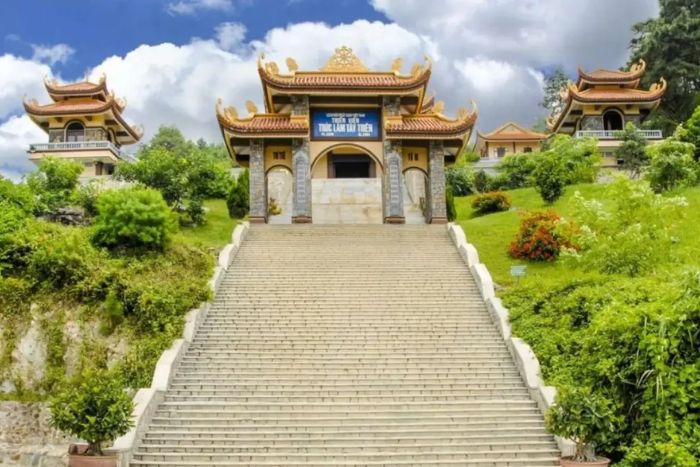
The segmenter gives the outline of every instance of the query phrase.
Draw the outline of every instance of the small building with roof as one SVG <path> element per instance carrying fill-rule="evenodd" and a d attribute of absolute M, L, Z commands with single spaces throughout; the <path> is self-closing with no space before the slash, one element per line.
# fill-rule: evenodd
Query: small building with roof
<path fill-rule="evenodd" d="M 48 155 L 76 161 L 84 165 L 83 178 L 88 178 L 111 175 L 117 162 L 129 157 L 122 152 L 122 146 L 137 143 L 142 135 L 142 128 L 127 123 L 122 114 L 126 106 L 126 100 L 115 97 L 108 89 L 104 74 L 96 84 L 87 80 L 68 84 L 60 84 L 53 80 L 45 80 L 45 87 L 53 102 L 46 104 L 39 104 L 36 99 L 25 100 L 24 107 L 30 119 L 48 134 L 48 142 L 31 144 L 28 153 L 30 160 L 36 163 Z"/>
<path fill-rule="evenodd" d="M 513 122 L 509 122 L 488 133 L 482 133 L 477 130 L 476 149 L 482 159 L 497 160 L 501 159 L 507 154 L 530 153 L 538 150 L 542 142 L 547 139 L 548 135 L 544 133 L 536 132 L 523 127 Z"/>
<path fill-rule="evenodd" d="M 552 132 L 577 137 L 593 137 L 597 139 L 606 165 L 616 165 L 622 162 L 614 158 L 615 149 L 621 145 L 619 133 L 629 121 L 638 127 L 659 103 L 665 92 L 667 84 L 662 77 L 659 82 L 652 85 L 648 90 L 640 89 L 640 81 L 646 70 L 646 63 L 641 60 L 627 71 L 600 69 L 588 72 L 579 67 L 577 83 L 570 83 L 562 92 L 563 110 L 557 114 L 550 116 L 547 123 Z M 660 129 L 639 129 L 640 134 L 652 142 L 664 138 Z"/>
<path fill-rule="evenodd" d="M 431 61 L 415 65 L 407 72 L 402 72 L 402 59 L 395 59 L 389 71 L 370 71 L 348 47 L 339 47 L 321 70 L 301 71 L 293 58 L 286 59 L 287 71 L 282 71 L 274 61 L 258 60 L 258 70 L 262 84 L 264 108 L 261 112 L 250 100 L 246 104 L 247 114 L 239 114 L 236 108 L 217 103 L 217 117 L 225 143 L 232 158 L 250 171 L 250 221 L 268 223 L 271 198 L 288 195 L 289 202 L 275 198 L 274 202 L 290 213 L 285 221 L 299 223 L 385 222 L 389 223 L 422 222 L 437 223 L 446 222 L 444 165 L 452 163 L 469 138 L 477 116 L 475 107 L 469 112 L 461 108 L 454 119 L 443 115 L 444 104 L 425 96 L 431 72 Z"/>

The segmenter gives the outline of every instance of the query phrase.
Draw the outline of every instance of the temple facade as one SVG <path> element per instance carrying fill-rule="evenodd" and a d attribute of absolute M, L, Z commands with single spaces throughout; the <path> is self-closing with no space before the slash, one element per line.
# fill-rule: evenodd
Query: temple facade
<path fill-rule="evenodd" d="M 546 134 L 529 130 L 513 122 L 509 122 L 488 133 L 482 133 L 477 130 L 476 149 L 483 159 L 499 160 L 508 154 L 530 153 L 538 150 L 541 144 L 548 136 Z"/>
<path fill-rule="evenodd" d="M 111 94 L 107 87 L 105 75 L 96 83 L 85 81 L 62 85 L 53 80 L 45 80 L 45 86 L 49 95 L 53 102 L 45 105 L 39 104 L 36 99 L 25 100 L 24 107 L 30 118 L 43 130 L 48 134 L 48 142 L 31 144 L 28 153 L 29 159 L 36 163 L 46 156 L 52 156 L 73 160 L 84 165 L 84 170 L 81 178 L 86 179 L 111 175 L 117 162 L 128 157 L 121 150 L 122 146 L 138 142 L 142 135 L 142 129 L 128 124 L 121 115 L 127 103 Z"/>
<path fill-rule="evenodd" d="M 570 83 L 562 92 L 563 110 L 548 119 L 548 125 L 552 132 L 566 134 L 576 137 L 593 137 L 598 140 L 599 148 L 604 158 L 604 165 L 618 165 L 622 163 L 614 158 L 615 149 L 621 144 L 619 133 L 629 121 L 639 127 L 652 110 L 658 106 L 666 88 L 666 82 L 663 78 L 648 90 L 639 89 L 640 81 L 645 72 L 646 64 L 641 60 L 627 71 L 600 69 L 588 72 L 579 67 L 577 83 Z M 640 134 L 651 141 L 660 141 L 663 137 L 661 130 L 649 129 L 639 129 Z"/>
<path fill-rule="evenodd" d="M 250 222 L 339 223 L 363 223 L 446 222 L 445 187 L 445 165 L 452 163 L 469 138 L 477 115 L 475 107 L 469 113 L 462 108 L 455 119 L 443 115 L 443 104 L 425 96 L 431 72 L 430 62 L 415 65 L 405 74 L 400 59 L 395 60 L 389 71 L 370 71 L 348 47 L 340 47 L 319 71 L 301 71 L 293 58 L 286 59 L 286 71 L 282 72 L 276 63 L 259 58 L 258 68 L 263 90 L 264 110 L 260 112 L 250 100 L 246 104 L 247 115 L 239 114 L 235 108 L 217 103 L 217 118 L 229 153 L 240 165 L 250 170 Z"/>

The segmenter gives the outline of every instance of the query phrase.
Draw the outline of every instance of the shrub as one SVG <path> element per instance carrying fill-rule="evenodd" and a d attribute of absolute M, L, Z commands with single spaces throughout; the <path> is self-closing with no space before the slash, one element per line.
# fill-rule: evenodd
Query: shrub
<path fill-rule="evenodd" d="M 227 205 L 230 217 L 240 219 L 245 217 L 249 212 L 249 174 L 247 170 L 244 170 L 240 175 L 236 183 L 232 186 L 227 198 Z"/>
<path fill-rule="evenodd" d="M 84 209 L 85 212 L 88 216 L 93 217 L 97 214 L 97 200 L 101 191 L 100 186 L 97 180 L 91 180 L 89 183 L 81 186 L 73 193 L 73 202 Z"/>
<path fill-rule="evenodd" d="M 101 194 L 97 203 L 98 213 L 93 234 L 93 242 L 97 245 L 110 248 L 125 247 L 152 249 L 162 249 L 168 242 L 175 228 L 172 214 L 159 192 L 149 189 L 132 188 L 119 190 L 107 191 Z"/>
<path fill-rule="evenodd" d="M 638 178 L 644 169 L 649 164 L 649 159 L 645 149 L 647 145 L 647 141 L 638 131 L 633 123 L 628 122 L 623 131 L 619 132 L 618 138 L 622 140 L 621 144 L 615 151 L 615 156 L 619 159 L 623 159 L 623 168 L 628 171 L 633 179 Z"/>
<path fill-rule="evenodd" d="M 30 240 L 35 244 L 33 253 L 29 257 L 27 272 L 30 277 L 38 283 L 54 289 L 60 289 L 75 285 L 88 276 L 94 267 L 98 253 L 89 243 L 86 233 L 83 229 L 54 226 L 48 226 L 49 228 L 36 231 L 36 237 Z"/>
<path fill-rule="evenodd" d="M 446 213 L 448 221 L 451 222 L 457 218 L 457 214 L 453 194 L 450 188 L 447 188 L 445 197 L 446 201 Z"/>
<path fill-rule="evenodd" d="M 476 196 L 472 203 L 472 208 L 474 208 L 477 213 L 482 214 L 504 211 L 508 210 L 511 206 L 511 201 L 509 196 L 505 193 L 498 191 L 494 192 L 490 192 Z"/>
<path fill-rule="evenodd" d="M 509 154 L 504 157 L 498 164 L 499 175 L 497 184 L 499 189 L 514 189 L 527 187 L 532 185 L 532 174 L 536 165 L 536 156 L 532 155 L 520 154 L 519 155 Z"/>
<path fill-rule="evenodd" d="M 696 180 L 698 168 L 698 164 L 693 160 L 694 149 L 693 145 L 670 138 L 660 143 L 648 146 L 646 151 L 651 162 L 647 171 L 646 177 L 654 191 L 658 193 L 693 184 Z"/>
<path fill-rule="evenodd" d="M 39 211 L 50 211 L 68 204 L 78 183 L 79 176 L 83 171 L 83 165 L 74 161 L 52 157 L 47 157 L 42 159 L 39 163 L 38 171 L 30 174 L 27 179 L 27 184 L 37 197 Z"/>
<path fill-rule="evenodd" d="M 698 105 L 688 120 L 677 130 L 680 140 L 694 145 L 694 159 L 700 163 L 700 105 Z"/>
<path fill-rule="evenodd" d="M 519 230 L 516 234 L 508 249 L 510 256 L 514 258 L 535 261 L 555 261 L 559 256 L 563 248 L 573 248 L 573 244 L 569 241 L 560 224 L 560 217 L 553 211 L 545 212 L 528 212 L 521 219 Z"/>
<path fill-rule="evenodd" d="M 574 242 L 581 247 L 580 253 L 574 256 L 583 267 L 607 274 L 624 274 L 630 276 L 636 276 L 655 269 L 659 265 L 674 258 L 670 257 L 671 246 L 676 236 L 676 223 L 686 213 L 687 201 L 681 197 L 665 197 L 654 194 L 646 183 L 630 181 L 627 177 L 620 176 L 607 186 L 605 198 L 613 202 L 603 205 L 597 200 L 586 200 L 577 192 L 574 197 L 574 219 L 580 227 L 575 233 Z"/>
<path fill-rule="evenodd" d="M 171 340 L 170 336 L 159 334 L 153 336 L 144 338 L 131 347 L 118 367 L 118 370 L 124 383 L 127 387 L 135 389 L 137 388 L 150 387 L 155 366 L 163 351 L 170 347 Z"/>
<path fill-rule="evenodd" d="M 87 441 L 88 445 L 87 455 L 102 455 L 102 444 L 109 442 L 126 433 L 133 424 L 131 417 L 133 406 L 132 400 L 124 390 L 118 379 L 104 371 L 87 371 L 81 375 L 80 380 L 68 385 L 55 396 L 51 403 L 52 425 L 60 430 Z"/>
<path fill-rule="evenodd" d="M 533 173 L 535 188 L 542 198 L 547 204 L 551 204 L 562 196 L 566 181 L 565 169 L 561 158 L 551 152 L 547 152 L 538 157 L 536 166 Z"/>
<path fill-rule="evenodd" d="M 491 181 L 489 175 L 483 170 L 478 170 L 474 176 L 473 189 L 478 193 L 485 192 L 489 190 L 491 185 Z"/>
<path fill-rule="evenodd" d="M 445 172 L 446 185 L 451 189 L 454 196 L 465 196 L 470 194 L 473 192 L 472 188 L 474 176 L 473 171 L 467 166 L 462 166 L 458 167 L 448 167 Z"/>
<path fill-rule="evenodd" d="M 595 445 L 605 443 L 616 430 L 616 416 L 612 408 L 612 403 L 598 393 L 592 393 L 589 388 L 569 387 L 560 389 L 553 406 L 546 413 L 546 422 L 547 428 L 551 433 L 564 438 L 573 440 L 576 445 L 576 450 L 573 460 L 579 462 L 590 462 L 598 460 L 595 454 Z"/>
<path fill-rule="evenodd" d="M 29 309 L 29 301 L 31 294 L 31 284 L 24 279 L 11 277 L 4 277 L 0 276 L 0 317 L 19 316 L 24 315 Z"/>
<path fill-rule="evenodd" d="M 36 209 L 36 202 L 33 194 L 27 185 L 23 184 L 16 184 L 0 176 L 0 205 L 19 209 L 22 213 L 30 214 Z"/>
<path fill-rule="evenodd" d="M 554 155 L 561 160 L 564 170 L 564 183 L 567 185 L 581 183 L 591 183 L 596 181 L 599 168 L 599 163 L 601 158 L 599 153 L 596 140 L 592 138 L 573 138 L 567 135 L 556 135 L 551 140 L 548 149 L 545 154 Z"/>

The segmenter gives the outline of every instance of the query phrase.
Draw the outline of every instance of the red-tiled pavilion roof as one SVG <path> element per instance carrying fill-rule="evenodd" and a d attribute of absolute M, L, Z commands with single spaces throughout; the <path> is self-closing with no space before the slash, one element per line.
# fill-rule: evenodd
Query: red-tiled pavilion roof
<path fill-rule="evenodd" d="M 644 60 L 640 60 L 639 63 L 632 65 L 629 71 L 625 71 L 604 69 L 599 69 L 587 72 L 580 67 L 578 69 L 578 76 L 577 86 L 580 88 L 583 83 L 599 84 L 606 83 L 632 83 L 640 79 L 646 71 L 646 64 Z"/>
<path fill-rule="evenodd" d="M 478 137 L 484 140 L 493 141 L 540 141 L 546 139 L 549 135 L 542 133 L 533 131 L 525 128 L 513 122 L 509 122 L 489 133 L 484 134 L 477 132 Z"/>

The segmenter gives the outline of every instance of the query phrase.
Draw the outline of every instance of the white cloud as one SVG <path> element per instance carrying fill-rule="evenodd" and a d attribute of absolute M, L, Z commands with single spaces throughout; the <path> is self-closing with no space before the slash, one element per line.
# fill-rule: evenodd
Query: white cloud
<path fill-rule="evenodd" d="M 66 44 L 61 44 L 63 43 L 50 46 L 33 44 L 32 43 L 33 52 L 32 60 L 39 62 L 47 63 L 54 66 L 57 63 L 66 63 L 75 52 L 75 49 Z"/>
<path fill-rule="evenodd" d="M 169 3 L 166 9 L 167 12 L 173 15 L 191 15 L 201 10 L 217 10 L 224 11 L 233 9 L 233 4 L 232 0 L 181 0 L 179 1 Z"/>
<path fill-rule="evenodd" d="M 14 116 L 9 119 L 0 125 L 0 174 L 16 181 L 20 179 L 22 175 L 32 170 L 34 166 L 28 159 L 26 153 L 31 143 L 42 142 L 47 139 L 46 134 L 26 116 Z"/>
<path fill-rule="evenodd" d="M 243 24 L 234 22 L 225 22 L 216 27 L 215 31 L 218 44 L 222 49 L 231 51 L 234 50 L 241 45 L 245 37 L 247 30 Z"/>
<path fill-rule="evenodd" d="M 46 95 L 44 90 L 43 79 L 51 75 L 51 71 L 50 67 L 44 64 L 14 56 L 9 54 L 0 55 L 0 120 L 21 110 L 23 96 L 41 98 Z"/>
<path fill-rule="evenodd" d="M 456 70 L 461 73 L 464 78 L 472 84 L 477 91 L 490 92 L 497 90 L 506 84 L 515 77 L 516 73 L 515 67 L 507 62 L 485 59 L 482 57 L 470 57 L 464 60 L 455 60 L 454 63 Z"/>

